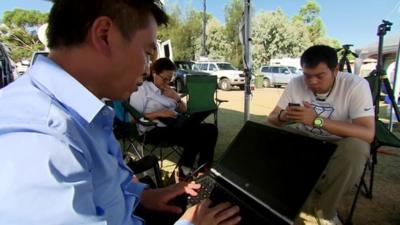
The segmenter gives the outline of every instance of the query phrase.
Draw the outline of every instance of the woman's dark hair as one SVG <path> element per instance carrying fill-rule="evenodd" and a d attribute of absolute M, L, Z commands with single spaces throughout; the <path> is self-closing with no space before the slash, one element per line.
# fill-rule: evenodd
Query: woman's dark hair
<path fill-rule="evenodd" d="M 67 47 L 81 44 L 84 41 L 91 26 L 96 19 L 101 16 L 107 16 L 113 21 L 127 40 L 133 37 L 134 32 L 147 26 L 149 21 L 149 15 L 153 15 L 158 25 L 164 24 L 165 26 L 168 22 L 168 17 L 162 8 L 162 4 L 157 0 L 52 0 L 54 3 L 49 15 L 49 22 L 47 34 L 48 40 L 48 45 L 50 49 L 60 47 Z"/>
<path fill-rule="evenodd" d="M 334 70 L 336 67 L 338 63 L 338 59 L 337 55 L 336 50 L 331 47 L 324 45 L 316 45 L 307 49 L 302 55 L 300 61 L 302 67 L 313 68 L 317 66 L 321 63 L 326 63 L 326 64 L 330 70 Z"/>
<path fill-rule="evenodd" d="M 174 63 L 168 58 L 159 58 L 151 65 L 150 70 L 150 76 L 148 76 L 146 80 L 149 81 L 154 82 L 152 74 L 154 73 L 159 74 L 166 70 L 169 71 L 175 71 L 176 69 L 176 67 Z"/>

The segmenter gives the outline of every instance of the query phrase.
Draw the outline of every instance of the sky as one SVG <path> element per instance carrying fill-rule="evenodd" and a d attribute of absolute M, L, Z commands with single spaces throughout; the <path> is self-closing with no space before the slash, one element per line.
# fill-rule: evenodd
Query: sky
<path fill-rule="evenodd" d="M 321 9 L 320 14 L 325 26 L 326 32 L 328 37 L 337 39 L 343 44 L 353 44 L 355 48 L 361 48 L 378 40 L 377 31 L 378 25 L 381 25 L 383 19 L 388 20 L 393 23 L 391 30 L 387 32 L 387 36 L 400 34 L 400 0 L 316 0 Z M 279 8 L 290 18 L 298 13 L 301 7 L 307 3 L 307 0 L 251 0 L 252 7 L 255 9 L 255 14 L 264 11 L 273 11 Z M 44 0 L 0 0 L 0 18 L 3 18 L 4 11 L 9 11 L 18 8 L 39 10 L 45 12 L 49 12 L 52 3 Z M 232 0 L 206 0 L 207 6 L 207 12 L 211 14 L 224 24 L 224 8 Z M 177 3 L 182 9 L 191 6 L 198 10 L 202 10 L 202 0 L 165 0 L 167 7 Z"/>

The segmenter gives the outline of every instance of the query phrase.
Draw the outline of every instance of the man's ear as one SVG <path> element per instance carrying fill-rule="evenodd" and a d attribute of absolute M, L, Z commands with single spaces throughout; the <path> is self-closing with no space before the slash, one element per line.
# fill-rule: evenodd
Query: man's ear
<path fill-rule="evenodd" d="M 107 17 L 103 16 L 102 17 L 98 17 L 93 23 L 90 30 L 89 31 L 88 37 L 90 40 L 91 45 L 100 53 L 106 56 L 110 56 L 111 54 L 110 40 L 113 23 L 111 19 Z"/>
<path fill-rule="evenodd" d="M 339 71 L 339 64 L 335 67 L 334 72 L 335 77 L 338 73 Z"/>

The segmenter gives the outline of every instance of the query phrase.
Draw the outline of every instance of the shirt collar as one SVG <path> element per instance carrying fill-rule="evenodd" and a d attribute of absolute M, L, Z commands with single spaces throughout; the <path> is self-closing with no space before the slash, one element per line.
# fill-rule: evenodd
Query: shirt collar
<path fill-rule="evenodd" d="M 92 121 L 105 105 L 103 102 L 94 95 L 71 75 L 69 74 L 53 61 L 45 56 L 38 56 L 38 58 L 28 73 L 41 90 L 64 105 L 74 110 L 84 119 L 89 123 Z"/>
<path fill-rule="evenodd" d="M 149 89 L 154 93 L 156 93 L 160 95 L 162 94 L 160 89 L 152 82 L 148 81 L 146 81 L 147 84 Z"/>

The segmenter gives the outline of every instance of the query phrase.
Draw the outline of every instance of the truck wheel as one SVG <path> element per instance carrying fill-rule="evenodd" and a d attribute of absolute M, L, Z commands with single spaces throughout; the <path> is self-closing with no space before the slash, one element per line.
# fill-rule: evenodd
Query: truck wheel
<path fill-rule="evenodd" d="M 223 80 L 222 78 L 219 82 L 219 88 L 223 90 L 228 91 L 231 89 L 231 85 L 229 80 L 225 78 Z"/>
<path fill-rule="evenodd" d="M 270 85 L 270 80 L 267 78 L 266 77 L 263 81 L 263 87 L 268 88 L 269 88 L 271 84 Z"/>

